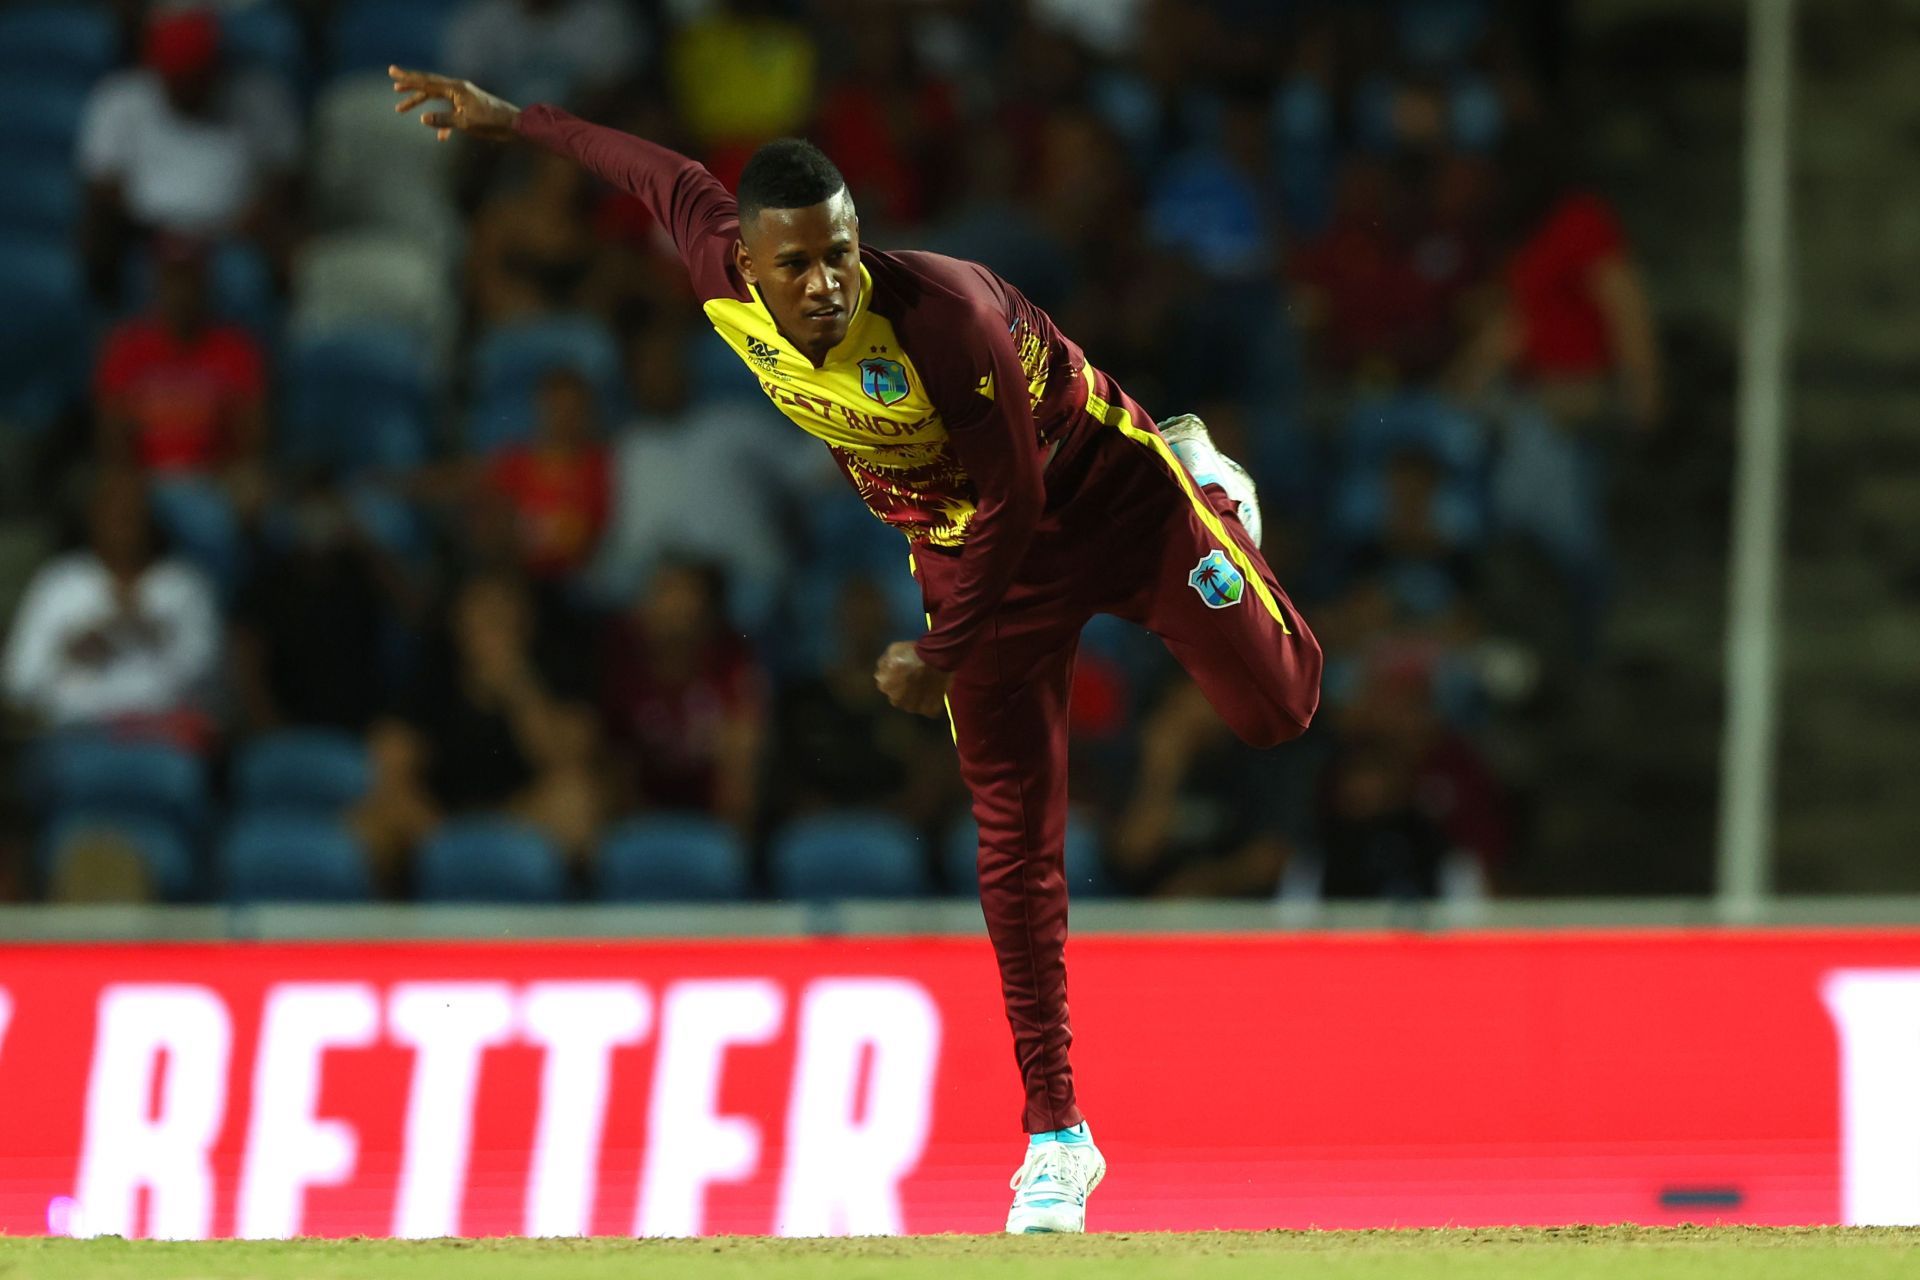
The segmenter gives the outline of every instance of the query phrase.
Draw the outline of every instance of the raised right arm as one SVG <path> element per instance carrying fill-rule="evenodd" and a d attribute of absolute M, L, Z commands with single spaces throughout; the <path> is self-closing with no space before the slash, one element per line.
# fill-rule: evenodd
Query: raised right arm
<path fill-rule="evenodd" d="M 540 104 L 522 110 L 464 80 L 390 66 L 394 89 L 402 96 L 395 109 L 404 114 L 432 101 L 446 101 L 449 109 L 423 113 L 421 122 L 444 140 L 457 131 L 488 141 L 505 141 L 519 136 L 576 161 L 600 178 L 639 199 L 673 239 L 702 301 L 720 297 L 746 297 L 746 292 L 731 270 L 733 248 L 738 236 L 737 205 L 731 193 L 701 165 L 685 156 L 620 131 L 588 123 L 555 106 Z"/>
<path fill-rule="evenodd" d="M 609 184 L 639 199 L 672 239 L 702 299 L 743 296 L 731 269 L 732 249 L 739 236 L 736 200 L 706 168 L 686 156 L 633 135 L 584 121 L 559 108 L 542 103 L 522 110 L 513 126 L 518 135 L 574 160 Z"/>

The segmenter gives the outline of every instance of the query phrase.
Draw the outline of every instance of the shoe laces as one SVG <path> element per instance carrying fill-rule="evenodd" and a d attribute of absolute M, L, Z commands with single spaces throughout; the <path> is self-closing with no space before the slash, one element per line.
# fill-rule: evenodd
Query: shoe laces
<path fill-rule="evenodd" d="M 1025 1195 L 1032 1192 L 1043 1179 L 1049 1180 L 1064 1196 L 1079 1197 L 1082 1193 L 1083 1175 L 1071 1144 L 1048 1142 L 1030 1147 L 1023 1163 L 1010 1180 L 1008 1187 Z"/>

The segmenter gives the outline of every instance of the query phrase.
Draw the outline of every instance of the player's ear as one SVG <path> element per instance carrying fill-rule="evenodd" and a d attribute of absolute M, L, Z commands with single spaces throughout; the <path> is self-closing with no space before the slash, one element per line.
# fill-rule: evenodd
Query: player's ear
<path fill-rule="evenodd" d="M 733 247 L 734 263 L 738 272 L 748 284 L 757 286 L 757 275 L 753 268 L 751 255 L 743 239 L 737 239 Z"/>

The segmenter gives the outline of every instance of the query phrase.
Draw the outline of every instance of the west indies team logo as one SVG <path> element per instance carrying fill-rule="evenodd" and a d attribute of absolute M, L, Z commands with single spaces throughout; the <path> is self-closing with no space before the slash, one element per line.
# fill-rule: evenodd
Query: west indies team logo
<path fill-rule="evenodd" d="M 1189 585 L 1197 592 L 1208 607 L 1216 609 L 1226 608 L 1239 603 L 1244 596 L 1245 580 L 1240 571 L 1232 565 L 1222 551 L 1216 549 L 1208 552 L 1189 574 Z"/>
<path fill-rule="evenodd" d="M 859 362 L 862 390 L 869 397 L 886 406 L 892 406 L 907 397 L 909 388 L 905 370 L 899 361 L 885 358 L 868 358 Z"/>

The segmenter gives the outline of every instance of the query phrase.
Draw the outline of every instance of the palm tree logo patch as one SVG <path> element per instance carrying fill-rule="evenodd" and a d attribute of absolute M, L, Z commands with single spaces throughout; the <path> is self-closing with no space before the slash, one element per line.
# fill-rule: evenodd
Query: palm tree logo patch
<path fill-rule="evenodd" d="M 1215 549 L 1208 552 L 1189 574 L 1188 582 L 1209 608 L 1220 609 L 1238 604 L 1244 596 L 1245 580 L 1241 572 L 1231 564 L 1222 551 Z"/>
<path fill-rule="evenodd" d="M 885 406 L 891 406 L 907 397 L 909 389 L 905 368 L 897 361 L 884 358 L 870 358 L 859 362 L 862 389 L 865 394 Z"/>

